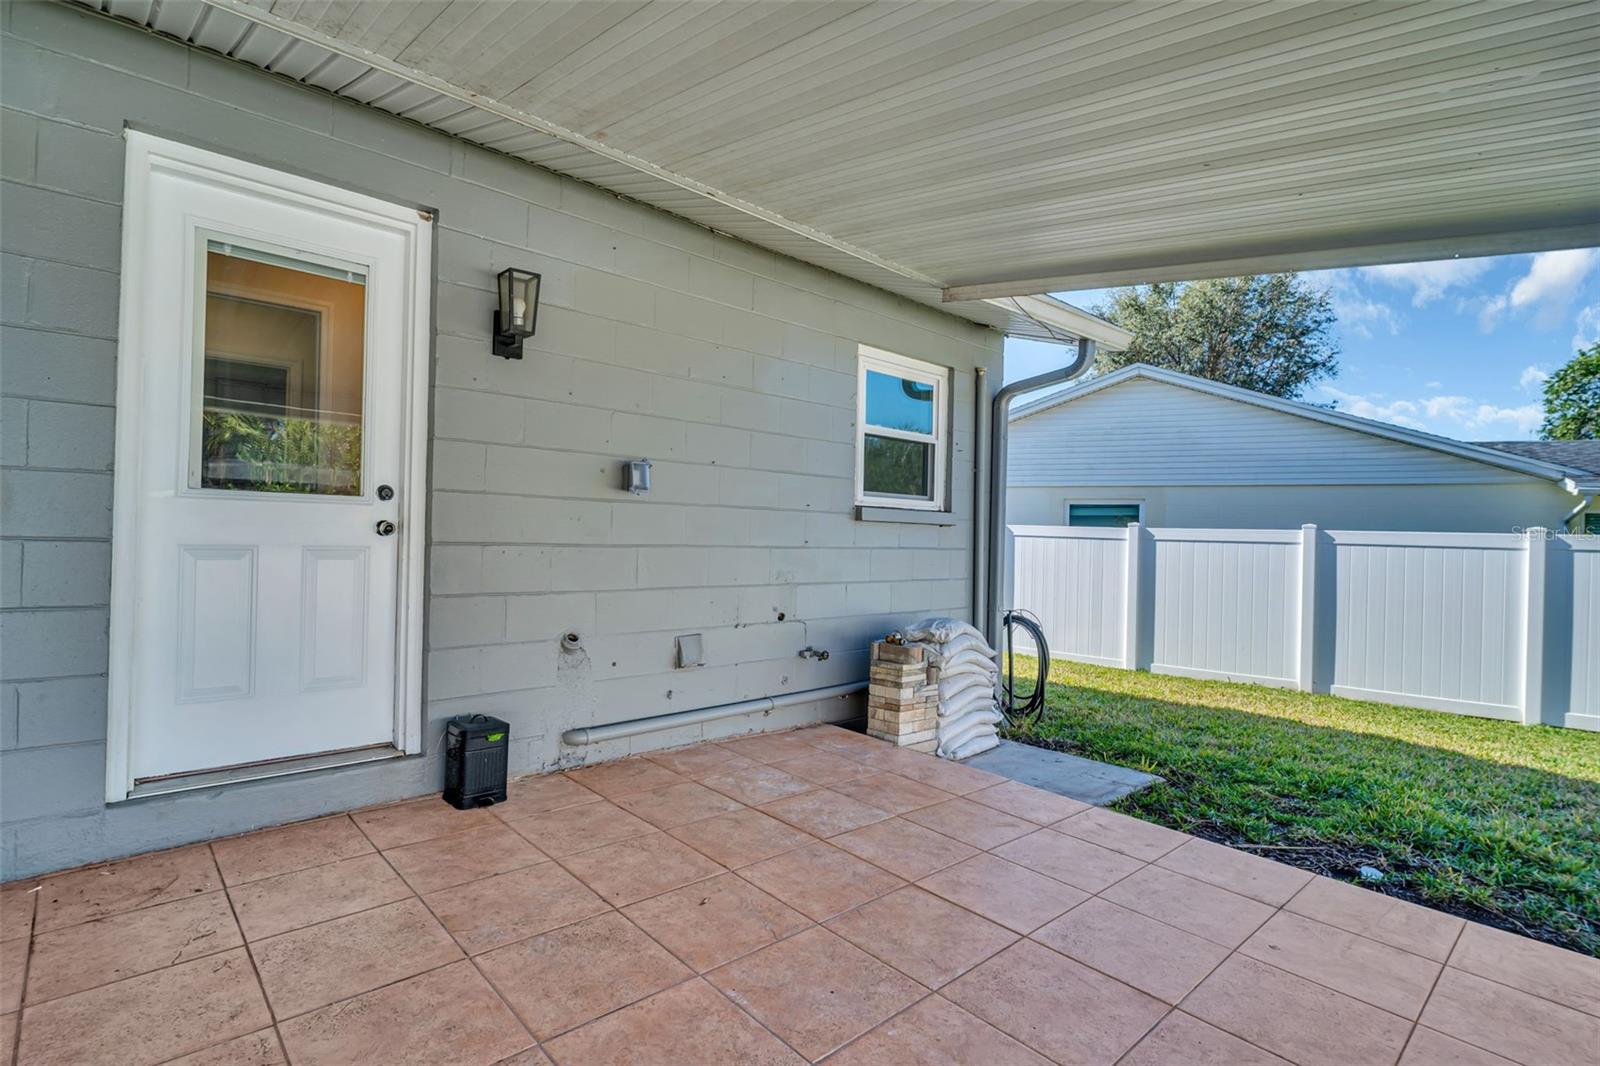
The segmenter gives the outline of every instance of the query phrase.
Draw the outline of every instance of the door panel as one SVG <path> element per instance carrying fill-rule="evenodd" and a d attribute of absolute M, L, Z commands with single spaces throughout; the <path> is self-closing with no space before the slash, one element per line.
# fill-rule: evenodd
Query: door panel
<path fill-rule="evenodd" d="M 369 552 L 365 549 L 306 548 L 302 556 L 301 685 L 304 690 L 359 686 L 366 681 L 366 649 L 369 601 L 367 591 Z"/>
<path fill-rule="evenodd" d="M 180 547 L 180 585 L 178 597 L 178 699 L 184 701 L 214 700 L 251 695 L 254 685 L 256 555 L 250 547 L 214 547 L 185 545 Z"/>

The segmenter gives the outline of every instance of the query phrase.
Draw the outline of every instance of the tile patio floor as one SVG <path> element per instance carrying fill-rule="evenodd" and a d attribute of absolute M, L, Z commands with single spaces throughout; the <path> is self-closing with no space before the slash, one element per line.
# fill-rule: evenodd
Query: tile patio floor
<path fill-rule="evenodd" d="M 1492 930 L 829 726 L 701 746 L 516 782 L 507 805 L 458 813 L 434 798 L 353 813 L 6 886 L 0 896 L 1 1058 L 6 1065 L 361 1063 L 640 1063 L 1018 1064 L 1502 1064 L 1594 1063 L 1600 1043 L 1600 961 Z"/>

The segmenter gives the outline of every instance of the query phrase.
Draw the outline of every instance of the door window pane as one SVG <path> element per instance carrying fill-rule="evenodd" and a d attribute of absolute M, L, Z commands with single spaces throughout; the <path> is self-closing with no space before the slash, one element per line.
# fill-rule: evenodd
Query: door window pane
<path fill-rule="evenodd" d="M 207 248 L 203 364 L 198 412 L 198 455 L 190 485 L 194 488 L 360 496 L 366 287 L 364 275 L 212 241 Z"/>
<path fill-rule="evenodd" d="M 932 491 L 932 444 L 869 434 L 864 435 L 863 489 L 868 494 L 928 498 Z"/>
<path fill-rule="evenodd" d="M 866 373 L 866 423 L 877 427 L 932 435 L 934 429 L 934 385 L 911 380 L 869 369 Z"/>

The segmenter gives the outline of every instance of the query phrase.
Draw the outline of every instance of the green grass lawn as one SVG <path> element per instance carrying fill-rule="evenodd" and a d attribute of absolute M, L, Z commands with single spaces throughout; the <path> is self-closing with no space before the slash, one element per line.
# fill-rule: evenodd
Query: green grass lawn
<path fill-rule="evenodd" d="M 1057 661 L 1052 666 L 1046 706 L 1038 722 L 1011 737 L 1158 774 L 1166 781 L 1114 805 L 1125 813 L 1350 881 L 1364 863 L 1386 872 L 1380 890 L 1587 953 L 1600 955 L 1600 734 L 1509 723 L 1241 684 L 1195 680 Z M 1018 674 L 1031 676 L 1034 666 L 1019 659 Z"/>

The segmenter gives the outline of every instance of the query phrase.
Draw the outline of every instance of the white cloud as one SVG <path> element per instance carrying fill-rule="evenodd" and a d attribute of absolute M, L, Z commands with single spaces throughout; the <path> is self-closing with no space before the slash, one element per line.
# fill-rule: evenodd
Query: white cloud
<path fill-rule="evenodd" d="M 1478 311 L 1480 329 L 1485 333 L 1490 332 L 1495 328 L 1508 305 L 1507 295 L 1499 294 L 1484 300 Z M 1462 301 L 1463 308 L 1470 306 L 1470 301 Z"/>
<path fill-rule="evenodd" d="M 1359 417 L 1383 421 L 1418 429 L 1426 429 L 1425 425 L 1416 417 L 1420 412 L 1419 406 L 1411 401 L 1401 400 L 1385 402 L 1382 393 L 1369 397 L 1343 391 L 1328 385 L 1322 385 L 1322 390 L 1326 396 L 1336 401 L 1338 410 Z"/>
<path fill-rule="evenodd" d="M 1574 350 L 1581 350 L 1600 342 L 1600 302 L 1581 308 L 1576 317 L 1575 326 L 1576 330 L 1572 341 Z"/>
<path fill-rule="evenodd" d="M 1425 383 L 1423 387 L 1428 390 L 1437 390 L 1442 388 L 1442 383 L 1437 381 L 1430 381 Z"/>
<path fill-rule="evenodd" d="M 1439 394 L 1409 399 L 1392 399 L 1381 393 L 1366 395 L 1346 392 L 1324 384 L 1321 389 L 1327 397 L 1336 401 L 1338 410 L 1353 415 L 1449 436 L 1468 431 L 1484 431 L 1530 433 L 1540 425 L 1544 412 L 1541 404 L 1534 403 L 1518 406 L 1503 406 L 1479 402 L 1462 395 Z"/>
<path fill-rule="evenodd" d="M 1519 379 L 1519 387 L 1525 391 L 1530 391 L 1543 384 L 1550 376 L 1548 372 L 1537 366 L 1531 365 L 1523 369 Z"/>
<path fill-rule="evenodd" d="M 1452 259 L 1448 260 L 1403 264 L 1392 264 L 1359 268 L 1362 275 L 1398 288 L 1411 290 L 1413 306 L 1422 307 L 1445 294 L 1448 289 L 1469 284 L 1491 268 L 1493 262 L 1488 259 Z"/>
<path fill-rule="evenodd" d="M 1323 271 L 1307 272 L 1303 278 L 1326 291 L 1341 330 L 1371 340 L 1375 328 L 1386 331 L 1390 336 L 1398 334 L 1401 323 L 1399 318 L 1387 304 L 1371 298 L 1361 290 L 1353 271 L 1338 269 Z"/>
<path fill-rule="evenodd" d="M 1479 404 L 1463 422 L 1467 429 L 1484 429 L 1506 424 L 1513 426 L 1521 433 L 1530 433 L 1540 425 L 1545 413 L 1541 404 L 1535 403 L 1512 407 L 1502 407 L 1486 404 Z"/>
<path fill-rule="evenodd" d="M 1572 249 L 1535 254 L 1527 274 L 1515 283 L 1510 292 L 1510 305 L 1519 311 L 1537 307 L 1536 324 L 1542 328 L 1550 328 L 1558 323 L 1577 296 L 1584 281 L 1600 260 L 1600 249 Z"/>

